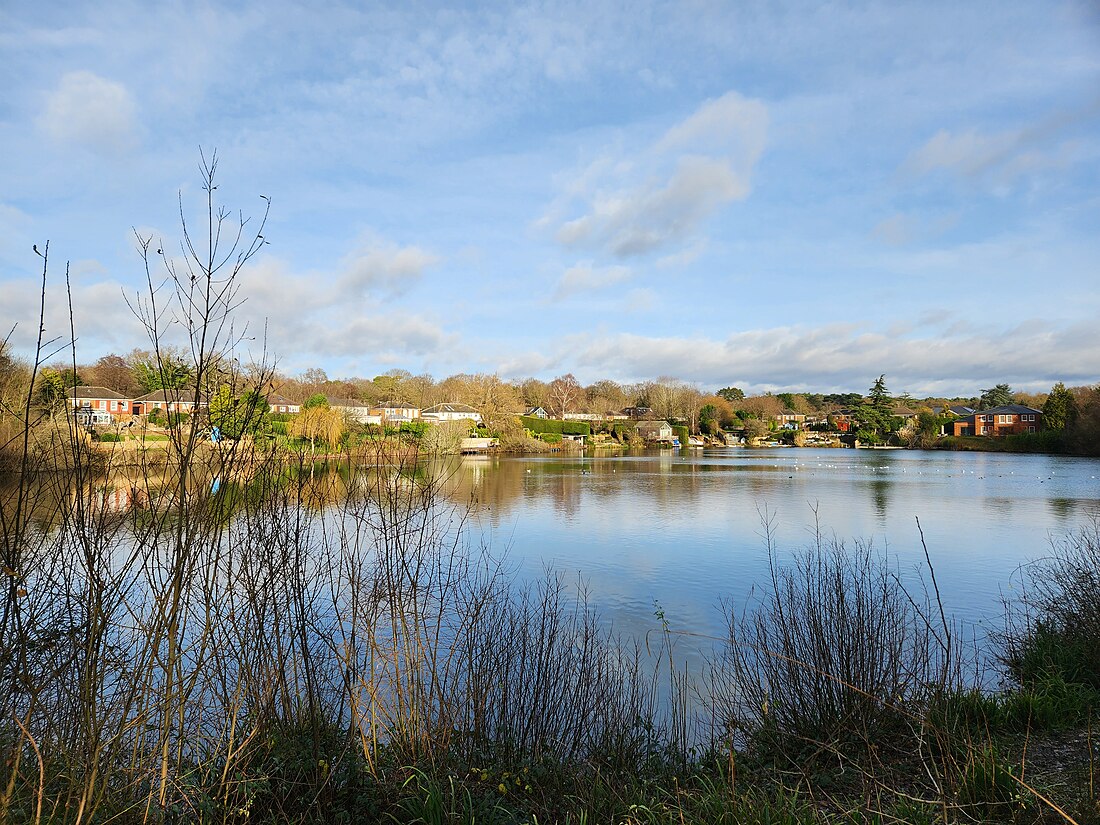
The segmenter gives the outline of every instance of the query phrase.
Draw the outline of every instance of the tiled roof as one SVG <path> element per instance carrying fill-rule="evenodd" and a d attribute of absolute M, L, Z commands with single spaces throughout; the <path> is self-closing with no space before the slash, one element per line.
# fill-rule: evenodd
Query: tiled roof
<path fill-rule="evenodd" d="M 73 388 L 68 391 L 69 397 L 76 399 L 95 399 L 118 400 L 128 400 L 130 397 L 123 394 L 105 387 L 81 385 Z"/>

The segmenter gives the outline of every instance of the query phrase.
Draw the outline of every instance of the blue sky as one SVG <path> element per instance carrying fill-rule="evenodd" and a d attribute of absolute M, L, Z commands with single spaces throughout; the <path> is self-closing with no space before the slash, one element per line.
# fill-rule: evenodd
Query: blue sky
<path fill-rule="evenodd" d="M 725 3 L 367 4 L 35 3 L 7 0 L 0 19 L 0 323 L 24 353 L 35 335 L 37 245 L 50 241 L 52 283 L 48 331 L 64 334 L 68 315 L 59 294 L 69 261 L 80 361 L 147 343 L 124 301 L 145 283 L 134 229 L 178 250 L 178 197 L 189 214 L 199 207 L 199 147 L 219 151 L 219 197 L 226 206 L 258 217 L 270 196 L 269 244 L 243 274 L 240 320 L 267 339 L 286 373 L 320 365 L 333 376 L 371 376 L 396 367 L 443 377 L 458 372 L 631 381 L 670 375 L 709 389 L 732 384 L 751 390 L 863 390 L 882 372 L 893 392 L 969 395 L 1001 381 L 1022 389 L 1100 382 L 1100 10 L 1093 2 L 911 3 Z"/>

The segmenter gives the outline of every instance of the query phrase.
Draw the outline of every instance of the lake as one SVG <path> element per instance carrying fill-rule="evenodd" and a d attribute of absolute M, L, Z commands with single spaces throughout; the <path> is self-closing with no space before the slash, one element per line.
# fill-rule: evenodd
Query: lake
<path fill-rule="evenodd" d="M 1011 595 L 1018 566 L 1045 553 L 1050 543 L 1100 514 L 1100 460 L 1061 456 L 895 450 L 735 449 L 463 459 L 448 482 L 453 495 L 476 499 L 472 538 L 506 554 L 520 578 L 533 578 L 549 567 L 584 582 L 605 619 L 624 634 L 641 635 L 660 626 L 656 613 L 660 608 L 673 629 L 708 637 L 724 636 L 723 599 L 740 611 L 769 577 L 763 519 L 769 518 L 779 559 L 812 541 L 816 514 L 822 533 L 848 541 L 863 539 L 889 551 L 903 577 L 915 576 L 925 562 L 916 520 L 922 528 L 947 612 L 980 642 L 988 630 L 1003 625 L 1002 595 Z"/>

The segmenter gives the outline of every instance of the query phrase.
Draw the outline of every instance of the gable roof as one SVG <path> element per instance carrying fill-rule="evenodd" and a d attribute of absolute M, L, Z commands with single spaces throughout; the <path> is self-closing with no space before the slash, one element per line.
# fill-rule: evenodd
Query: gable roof
<path fill-rule="evenodd" d="M 134 399 L 135 402 L 155 402 L 170 403 L 174 402 L 183 403 L 196 403 L 194 389 L 164 390 L 163 389 L 151 392 Z"/>
<path fill-rule="evenodd" d="M 370 406 L 358 399 L 344 398 L 325 396 L 328 402 L 330 407 L 339 408 L 367 408 Z"/>
<path fill-rule="evenodd" d="M 639 421 L 636 426 L 636 430 L 641 434 L 652 433 L 658 432 L 666 427 L 671 431 L 671 426 L 667 421 L 661 420 L 648 420 L 644 421 Z"/>
<path fill-rule="evenodd" d="M 426 409 L 421 413 L 466 413 L 479 414 L 477 410 L 469 405 L 458 403 L 440 403 Z"/>
<path fill-rule="evenodd" d="M 1009 404 L 978 411 L 981 414 L 1002 414 L 1000 415 L 1011 414 L 1017 415 L 1024 414 L 1042 414 L 1040 410 L 1017 404 Z"/>
<path fill-rule="evenodd" d="M 130 397 L 111 389 L 101 386 L 79 385 L 68 390 L 69 397 L 75 399 L 95 399 L 118 400 L 129 400 Z"/>

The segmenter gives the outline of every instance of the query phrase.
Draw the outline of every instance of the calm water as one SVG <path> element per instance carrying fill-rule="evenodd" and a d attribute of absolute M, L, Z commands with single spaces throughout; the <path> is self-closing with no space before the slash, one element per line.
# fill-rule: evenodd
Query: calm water
<path fill-rule="evenodd" d="M 1011 593 L 1014 572 L 1023 562 L 1043 555 L 1050 542 L 1100 514 L 1100 460 L 1050 456 L 901 451 L 780 449 L 762 450 L 733 449 L 691 452 L 667 451 L 612 456 L 465 458 L 451 481 L 456 493 L 477 498 L 475 533 L 507 555 L 520 577 L 537 577 L 547 566 L 583 579 L 605 618 L 624 633 L 639 634 L 657 627 L 656 602 L 675 629 L 718 637 L 725 631 L 719 604 L 724 599 L 741 609 L 768 577 L 762 515 L 769 513 L 780 557 L 812 541 L 815 508 L 823 533 L 849 541 L 863 538 L 889 550 L 906 576 L 925 562 L 915 519 L 920 519 L 947 611 L 979 638 L 1002 621 L 1001 595 Z"/>

